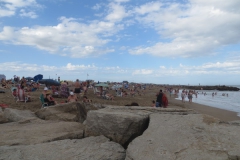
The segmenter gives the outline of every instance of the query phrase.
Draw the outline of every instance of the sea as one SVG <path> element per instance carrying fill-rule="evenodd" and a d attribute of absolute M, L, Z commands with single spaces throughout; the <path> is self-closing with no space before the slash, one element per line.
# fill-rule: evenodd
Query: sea
<path fill-rule="evenodd" d="M 218 108 L 231 111 L 237 112 L 239 117 L 240 117 L 240 91 L 227 91 L 209 90 L 195 90 L 198 91 L 197 99 L 195 95 L 193 95 L 193 97 L 192 101 L 195 103 L 206 105 L 212 107 Z M 182 90 L 180 90 L 179 93 L 178 98 L 175 99 L 181 100 L 181 94 Z M 240 85 L 236 85 L 232 87 L 236 87 L 240 88 Z M 216 95 L 212 96 L 212 93 L 216 93 L 214 92 L 218 93 Z M 188 101 L 188 99 L 186 96 L 185 100 Z M 206 93 L 205 95 L 202 93 Z M 228 96 L 225 95 L 229 94 L 228 95 Z"/>

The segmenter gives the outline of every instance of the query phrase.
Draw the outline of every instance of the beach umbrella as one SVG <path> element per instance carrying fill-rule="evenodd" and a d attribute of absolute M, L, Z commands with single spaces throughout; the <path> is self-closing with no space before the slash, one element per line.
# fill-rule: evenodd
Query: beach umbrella
<path fill-rule="evenodd" d="M 39 74 L 35 76 L 33 77 L 35 78 L 33 78 L 35 82 L 39 82 L 38 81 L 43 79 L 43 75 Z"/>
<path fill-rule="evenodd" d="M 32 77 L 26 77 L 24 78 L 28 81 L 34 80 L 34 78 Z"/>
<path fill-rule="evenodd" d="M 41 84 L 45 84 L 47 86 L 60 86 L 61 85 L 58 81 L 51 79 L 44 79 L 37 81 Z"/>
<path fill-rule="evenodd" d="M 108 87 L 108 84 L 104 83 L 98 83 L 100 84 L 96 84 L 95 87 L 100 87 L 100 86 L 104 87 Z"/>

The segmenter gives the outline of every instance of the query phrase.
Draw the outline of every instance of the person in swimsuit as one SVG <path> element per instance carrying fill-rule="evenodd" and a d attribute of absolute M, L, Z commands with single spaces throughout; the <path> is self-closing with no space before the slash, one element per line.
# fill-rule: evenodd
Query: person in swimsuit
<path fill-rule="evenodd" d="M 77 101 L 77 97 L 75 96 L 73 92 L 70 92 L 70 96 L 69 96 L 67 101 L 70 102 L 76 102 Z"/>
<path fill-rule="evenodd" d="M 74 84 L 74 88 L 75 86 L 74 92 L 77 96 L 78 99 L 79 97 L 80 92 L 81 94 L 80 86 L 81 88 L 81 85 L 78 79 L 77 79 L 75 83 Z"/>

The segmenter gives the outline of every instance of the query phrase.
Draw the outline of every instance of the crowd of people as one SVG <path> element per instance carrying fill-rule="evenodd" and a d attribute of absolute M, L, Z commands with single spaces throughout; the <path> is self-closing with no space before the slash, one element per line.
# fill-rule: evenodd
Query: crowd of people
<path fill-rule="evenodd" d="M 147 89 L 151 89 L 154 85 L 142 85 L 138 84 L 124 85 L 121 87 L 115 88 L 115 95 L 114 93 L 112 88 L 108 87 L 101 86 L 95 87 L 95 83 L 91 84 L 87 81 L 81 82 L 77 78 L 76 81 L 71 83 L 70 85 L 68 81 L 62 81 L 59 86 L 46 86 L 42 89 L 40 97 L 43 96 L 43 103 L 45 103 L 49 106 L 59 104 L 59 103 L 78 102 L 90 103 L 92 100 L 87 98 L 87 95 L 89 88 L 97 88 L 99 92 L 96 93 L 97 96 L 110 100 L 114 101 L 117 96 L 124 97 L 129 97 L 140 96 L 144 95 L 144 91 Z M 27 101 L 31 101 L 31 93 L 37 90 L 41 90 L 40 84 L 38 82 L 30 81 L 24 77 L 20 78 L 14 75 L 14 78 L 9 81 L 2 79 L 1 82 L 2 88 L 11 88 L 11 86 L 16 86 L 12 91 L 13 96 L 19 96 L 19 91 L 23 91 L 23 97 L 27 97 Z M 154 100 L 152 106 L 159 107 L 167 107 L 168 103 L 167 97 L 161 90 L 156 96 L 156 101 Z M 66 98 L 64 101 L 61 99 Z"/>

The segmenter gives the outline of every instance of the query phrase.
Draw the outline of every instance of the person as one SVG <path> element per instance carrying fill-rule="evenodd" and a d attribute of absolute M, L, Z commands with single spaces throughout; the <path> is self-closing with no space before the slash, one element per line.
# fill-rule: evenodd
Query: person
<path fill-rule="evenodd" d="M 26 77 L 22 77 L 20 85 L 22 86 L 20 87 L 24 87 L 22 88 L 26 87 L 26 82 L 27 82 L 25 78 Z"/>
<path fill-rule="evenodd" d="M 81 85 L 79 81 L 79 80 L 78 78 L 74 84 L 74 88 L 75 86 L 74 92 L 77 96 L 78 99 L 79 97 L 80 92 L 81 94 L 80 86 L 81 88 Z"/>
<path fill-rule="evenodd" d="M 135 91 L 132 89 L 130 89 L 130 94 L 132 97 L 135 96 Z"/>
<path fill-rule="evenodd" d="M 103 86 L 100 86 L 99 89 L 99 95 L 102 96 L 103 92 Z"/>
<path fill-rule="evenodd" d="M 65 81 L 61 83 L 60 90 L 60 95 L 61 97 L 68 98 L 69 94 L 69 89 L 66 81 Z"/>
<path fill-rule="evenodd" d="M 44 98 L 48 98 L 47 97 L 48 88 L 46 87 L 44 87 L 44 89 L 42 93 Z"/>
<path fill-rule="evenodd" d="M 3 78 L 1 80 L 2 87 L 4 88 L 8 88 L 6 80 Z"/>
<path fill-rule="evenodd" d="M 92 102 L 92 100 L 88 99 L 87 96 L 83 96 L 83 102 L 86 102 L 84 103 L 88 102 Z"/>
<path fill-rule="evenodd" d="M 17 90 L 18 89 L 14 88 L 12 94 L 14 97 L 17 97 Z"/>
<path fill-rule="evenodd" d="M 82 84 L 83 88 L 83 92 L 85 96 L 87 93 L 87 82 L 83 82 Z"/>
<path fill-rule="evenodd" d="M 114 100 L 114 96 L 107 91 L 106 92 L 105 97 L 108 99 L 113 101 Z"/>
<path fill-rule="evenodd" d="M 162 107 L 167 108 L 168 104 L 168 100 L 167 96 L 163 93 L 162 100 Z"/>
<path fill-rule="evenodd" d="M 162 100 L 163 94 L 162 90 L 160 90 L 157 96 L 156 105 L 156 107 L 162 107 Z"/>
<path fill-rule="evenodd" d="M 182 102 L 185 103 L 185 98 L 186 94 L 185 96 L 185 91 L 183 90 L 181 94 Z"/>
<path fill-rule="evenodd" d="M 156 103 L 155 100 L 152 100 L 152 104 L 151 107 L 156 107 Z"/>
<path fill-rule="evenodd" d="M 58 104 L 57 103 L 51 95 L 51 92 L 47 91 L 46 94 L 46 98 L 44 98 L 44 102 L 48 103 L 48 106 L 54 105 Z"/>
<path fill-rule="evenodd" d="M 189 91 L 188 95 L 189 103 L 193 102 L 192 101 L 192 91 Z"/>
<path fill-rule="evenodd" d="M 77 101 L 77 97 L 75 96 L 73 92 L 70 92 L 70 94 L 67 101 L 70 102 L 76 102 Z"/>

